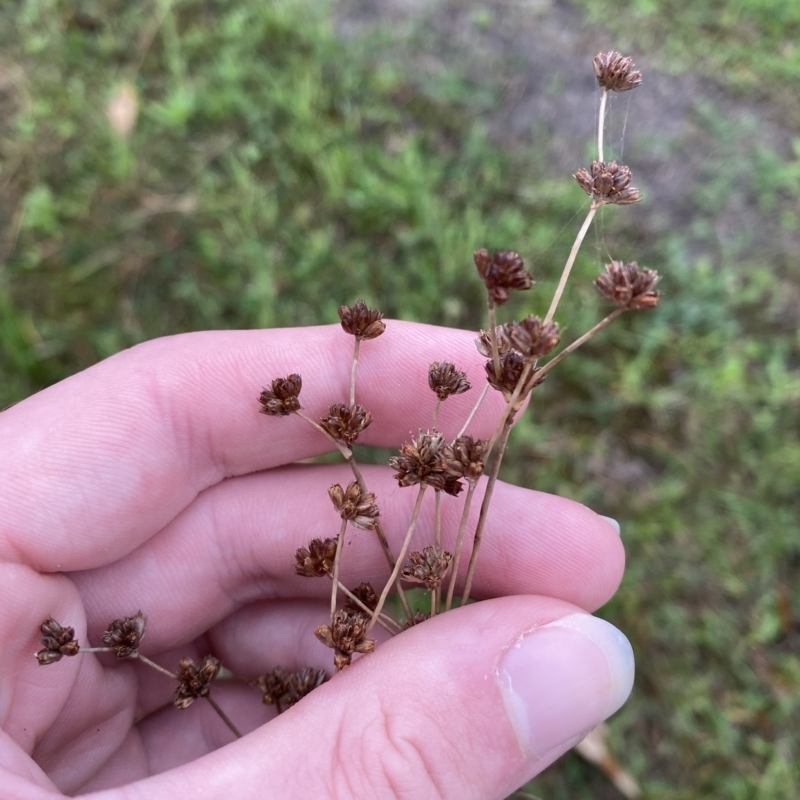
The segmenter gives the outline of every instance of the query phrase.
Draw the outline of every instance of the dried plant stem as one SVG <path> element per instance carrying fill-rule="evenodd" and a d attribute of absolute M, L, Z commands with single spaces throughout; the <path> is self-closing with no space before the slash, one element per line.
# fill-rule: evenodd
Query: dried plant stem
<path fill-rule="evenodd" d="M 393 585 L 398 582 L 400 571 L 410 545 L 411 540 L 419 515 L 426 487 L 426 484 L 420 484 L 419 492 L 409 524 L 407 532 L 402 545 L 401 550 L 392 573 L 383 590 L 379 598 L 376 608 L 372 613 L 372 617 L 367 630 L 369 631 L 374 625 L 378 616 L 382 610 L 389 592 Z M 410 613 L 408 619 L 414 618 Z"/>
<path fill-rule="evenodd" d="M 350 406 L 355 405 L 355 396 L 356 376 L 359 357 L 360 338 L 356 336 L 355 340 L 353 357 L 350 380 Z"/>
<path fill-rule="evenodd" d="M 432 430 L 438 430 L 438 420 L 439 412 L 441 404 L 441 399 L 437 396 L 434 409 L 433 417 Z"/>
<path fill-rule="evenodd" d="M 603 163 L 604 159 L 603 155 L 604 147 L 604 128 L 608 90 L 607 88 L 603 88 L 600 103 L 598 118 L 597 145 L 598 153 L 598 161 Z"/>
<path fill-rule="evenodd" d="M 113 647 L 79 647 L 79 653 L 100 653 L 113 652 Z"/>
<path fill-rule="evenodd" d="M 499 350 L 497 338 L 496 307 L 490 294 L 487 301 L 488 313 L 489 337 L 491 346 L 494 371 L 495 376 L 501 375 Z"/>
<path fill-rule="evenodd" d="M 484 386 L 476 402 L 467 418 L 461 428 L 456 437 L 457 438 L 464 434 L 486 396 L 490 387 L 487 381 Z"/>
<path fill-rule="evenodd" d="M 593 201 L 585 219 L 576 237 L 564 267 L 557 287 L 552 300 L 550 307 L 544 320 L 545 324 L 551 322 L 558 306 L 564 291 L 570 274 L 578 253 L 596 212 L 601 204 Z"/>
<path fill-rule="evenodd" d="M 437 489 L 435 493 L 434 534 L 434 544 L 438 551 L 441 549 L 442 542 L 441 491 Z M 435 616 L 440 606 L 440 593 L 436 588 L 432 592 L 431 603 L 432 601 L 431 612 L 431 616 Z"/>
<path fill-rule="evenodd" d="M 515 414 L 511 412 L 506 419 L 498 444 L 498 448 L 495 455 L 482 503 L 478 523 L 476 527 L 464 590 L 461 600 L 461 606 L 466 605 L 471 591 L 475 568 L 484 530 L 491 498 L 505 451 Z"/>
<path fill-rule="evenodd" d="M 592 338 L 600 331 L 624 313 L 628 309 L 624 308 L 617 308 L 580 337 L 573 342 L 544 365 L 537 374 L 537 378 L 542 376 L 566 357 Z"/>
<path fill-rule="evenodd" d="M 390 569 L 394 570 L 396 563 L 387 539 L 379 519 L 376 522 L 375 532 L 389 564 Z M 368 491 L 362 474 L 351 452 L 347 459 L 362 492 Z M 398 577 L 395 582 L 398 596 L 404 612 L 409 619 L 411 616 L 411 610 L 404 590 Z"/>
<path fill-rule="evenodd" d="M 456 539 L 453 562 L 451 567 L 452 571 L 445 604 L 445 611 L 449 611 L 452 605 L 453 598 L 459 564 L 462 551 L 463 540 L 469 515 L 472 500 L 477 483 L 474 479 L 468 482 L 468 488 Z"/>
<path fill-rule="evenodd" d="M 208 693 L 205 697 L 223 721 L 237 738 L 242 738 L 242 734 L 230 719 Z"/>
<path fill-rule="evenodd" d="M 338 537 L 334 559 L 332 579 L 333 582 L 331 596 L 331 625 L 333 625 L 336 612 L 337 596 L 337 590 L 339 583 L 339 568 L 344 537 L 347 525 L 347 519 L 343 519 Z"/>
<path fill-rule="evenodd" d="M 380 625 L 392 635 L 395 635 L 400 632 L 401 628 L 395 621 L 385 614 L 380 614 L 376 622 Z M 339 580 L 338 589 L 342 592 L 363 611 L 368 615 L 372 616 L 372 610 L 367 606 L 356 596 Z"/>
<path fill-rule="evenodd" d="M 176 674 L 168 670 L 139 653 L 137 653 L 136 658 L 143 663 L 155 670 L 173 679 L 179 678 Z"/>

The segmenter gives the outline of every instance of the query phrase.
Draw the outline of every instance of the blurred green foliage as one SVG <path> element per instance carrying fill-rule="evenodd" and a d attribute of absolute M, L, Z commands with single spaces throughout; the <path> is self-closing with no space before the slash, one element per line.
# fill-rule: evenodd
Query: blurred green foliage
<path fill-rule="evenodd" d="M 470 264 L 474 248 L 512 247 L 531 258 L 541 291 L 531 299 L 541 305 L 555 281 L 586 198 L 570 180 L 549 172 L 546 148 L 503 151 L 491 140 L 487 119 L 500 93 L 490 74 L 478 81 L 455 64 L 445 75 L 416 81 L 397 59 L 381 56 L 379 37 L 336 37 L 327 3 L 292 0 L 138 0 L 25 0 L 0 6 L 0 408 L 145 338 L 198 329 L 316 324 L 335 320 L 337 305 L 364 297 L 389 315 L 472 328 L 482 325 L 483 296 Z M 625 208 L 603 211 L 605 235 L 640 240 L 648 264 L 663 273 L 664 304 L 651 314 L 625 317 L 550 376 L 514 436 L 506 478 L 571 497 L 620 520 L 630 558 L 624 585 L 603 613 L 633 639 L 640 673 L 633 699 L 612 723 L 612 745 L 652 799 L 798 797 L 800 663 L 781 608 L 800 614 L 800 338 L 800 279 L 797 268 L 798 148 L 788 160 L 748 130 L 753 159 L 740 162 L 729 124 L 711 107 L 706 121 L 720 164 L 687 200 L 694 216 L 686 227 L 653 238 L 624 227 Z M 676 70 L 700 67 L 743 92 L 761 93 L 766 75 L 796 82 L 800 69 L 792 40 L 800 12 L 786 2 L 627 2 L 616 5 L 631 14 L 625 37 L 655 42 L 653 56 Z M 779 254 L 767 263 L 737 236 L 697 257 L 696 242 L 715 239 L 715 214 L 737 190 L 745 193 L 785 236 Z M 547 799 L 616 797 L 604 777 L 571 755 L 530 787 Z M 599 262 L 585 255 L 560 313 L 571 339 L 604 313 L 590 282 Z M 129 139 L 113 133 L 105 117 L 107 102 L 127 83 L 135 87 L 141 113 Z M 580 0 L 596 15 L 606 6 L 598 0 Z M 510 315 L 529 308 L 515 299 Z"/>

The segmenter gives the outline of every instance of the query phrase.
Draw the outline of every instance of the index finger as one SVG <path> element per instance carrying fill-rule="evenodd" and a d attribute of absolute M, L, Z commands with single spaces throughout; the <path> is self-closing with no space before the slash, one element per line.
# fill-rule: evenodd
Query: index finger
<path fill-rule="evenodd" d="M 258 413 L 257 394 L 274 378 L 297 372 L 304 378 L 300 404 L 312 420 L 325 415 L 330 404 L 348 401 L 353 339 L 334 325 L 314 328 L 193 333 L 155 340 L 125 351 L 0 413 L 0 558 L 30 565 L 39 571 L 65 571 L 91 568 L 115 561 L 164 527 L 202 491 L 226 478 L 269 468 L 330 451 L 331 443 L 299 417 L 268 418 Z M 485 381 L 482 358 L 474 346 L 475 333 L 391 320 L 384 335 L 361 346 L 356 399 L 372 413 L 375 420 L 358 441 L 361 445 L 395 446 L 431 423 L 435 397 L 426 384 L 429 362 L 447 360 L 466 371 L 474 389 L 444 402 L 438 426 L 448 437 L 457 434 Z M 469 429 L 474 435 L 489 436 L 504 404 L 498 393 L 490 392 Z"/>

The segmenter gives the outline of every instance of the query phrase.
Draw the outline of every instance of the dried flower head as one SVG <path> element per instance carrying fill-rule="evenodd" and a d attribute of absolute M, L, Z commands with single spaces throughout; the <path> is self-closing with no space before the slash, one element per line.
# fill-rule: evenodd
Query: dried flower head
<path fill-rule="evenodd" d="M 419 624 L 430 619 L 430 613 L 424 612 L 417 612 L 403 624 L 403 630 L 407 630 L 414 626 Z"/>
<path fill-rule="evenodd" d="M 517 253 L 509 251 L 497 251 L 492 255 L 485 249 L 481 249 L 473 254 L 475 265 L 481 278 L 484 282 L 492 300 L 497 306 L 507 302 L 510 289 L 523 290 L 530 289 L 534 282 L 529 272 L 525 269 L 523 260 Z"/>
<path fill-rule="evenodd" d="M 80 650 L 78 641 L 74 639 L 74 631 L 72 627 L 63 626 L 52 618 L 48 618 L 40 626 L 40 630 L 43 635 L 38 639 L 45 648 L 37 652 L 36 657 L 40 665 L 47 665 L 57 662 L 64 656 L 75 656 Z"/>
<path fill-rule="evenodd" d="M 442 584 L 444 577 L 448 570 L 452 559 L 452 554 L 443 550 L 439 547 L 430 546 L 425 548 L 421 553 L 417 551 L 411 552 L 408 557 L 408 562 L 402 569 L 401 575 L 404 580 L 422 584 L 429 590 L 438 589 Z"/>
<path fill-rule="evenodd" d="M 382 334 L 385 329 L 385 324 L 382 320 L 382 313 L 376 309 L 369 309 L 363 301 L 358 301 L 353 307 L 341 306 L 338 311 L 342 327 L 346 333 L 356 336 L 360 340 L 374 339 Z"/>
<path fill-rule="evenodd" d="M 362 612 L 350 612 L 341 608 L 335 615 L 333 624 L 320 626 L 316 629 L 315 634 L 320 641 L 327 646 L 334 649 L 334 667 L 338 671 L 351 663 L 353 653 L 368 653 L 374 650 L 375 643 L 373 639 L 367 638 L 367 631 L 369 623 L 369 617 Z"/>
<path fill-rule="evenodd" d="M 443 460 L 443 466 L 445 473 L 454 477 L 463 477 L 470 481 L 476 481 L 483 473 L 489 442 L 485 439 L 475 439 L 471 436 L 463 435 L 456 438 L 451 445 L 446 445 Z"/>
<path fill-rule="evenodd" d="M 344 491 L 338 483 L 329 488 L 329 495 L 334 506 L 343 520 L 347 520 L 357 527 L 366 530 L 374 530 L 378 523 L 379 510 L 375 502 L 375 497 L 374 493 L 362 491 L 358 483 L 353 480 Z"/>
<path fill-rule="evenodd" d="M 634 203 L 640 199 L 639 189 L 629 186 L 631 179 L 631 171 L 627 166 L 619 165 L 614 161 L 608 162 L 593 161 L 589 171 L 581 167 L 574 176 L 583 190 L 592 197 L 594 202 L 600 204 L 607 203 L 623 205 Z"/>
<path fill-rule="evenodd" d="M 371 584 L 367 582 L 362 582 L 359 586 L 352 589 L 351 592 L 367 608 L 374 611 L 377 606 L 379 599 Z M 349 597 L 345 599 L 344 608 L 352 613 L 364 610 Z"/>
<path fill-rule="evenodd" d="M 140 642 L 144 634 L 146 621 L 144 616 L 140 610 L 135 616 L 127 618 L 117 619 L 112 622 L 104 633 L 102 639 L 104 646 L 111 647 L 119 659 L 126 658 L 137 655 Z"/>
<path fill-rule="evenodd" d="M 449 362 L 432 362 L 429 368 L 428 377 L 429 388 L 434 391 L 440 400 L 446 400 L 450 395 L 464 393 L 471 388 L 465 373 Z"/>
<path fill-rule="evenodd" d="M 198 666 L 188 657 L 180 659 L 178 673 L 179 685 L 175 693 L 174 704 L 178 709 L 188 708 L 198 698 L 207 696 L 210 692 L 210 685 L 219 672 L 221 665 L 220 661 L 211 655 L 206 655 Z"/>
<path fill-rule="evenodd" d="M 337 544 L 337 538 L 328 538 L 324 540 L 316 538 L 310 541 L 308 548 L 298 548 L 296 552 L 296 562 L 294 566 L 296 574 L 306 577 L 321 577 L 328 574 L 332 574 Z"/>
<path fill-rule="evenodd" d="M 479 338 L 475 340 L 476 348 L 481 355 L 487 358 L 492 358 L 493 356 L 490 335 L 488 330 L 481 330 Z M 505 334 L 504 326 L 498 326 L 495 330 L 499 355 L 502 356 L 511 350 L 511 345 Z"/>
<path fill-rule="evenodd" d="M 328 679 L 327 674 L 322 670 L 307 667 L 295 672 L 287 672 L 278 667 L 255 680 L 255 684 L 262 693 L 262 702 L 269 705 L 276 705 L 278 713 L 292 706 Z"/>
<path fill-rule="evenodd" d="M 556 347 L 560 339 L 558 325 L 554 323 L 545 323 L 538 316 L 532 315 L 517 323 L 508 323 L 504 326 L 505 334 L 511 343 L 512 347 L 527 359 L 532 360 L 548 354 Z"/>
<path fill-rule="evenodd" d="M 498 377 L 492 360 L 487 361 L 484 366 L 489 384 L 494 388 L 502 392 L 508 399 L 512 395 L 521 377 L 525 364 L 525 358 L 519 353 L 513 350 L 500 358 L 500 373 Z M 528 389 L 535 387 L 545 380 L 545 375 L 539 379 L 535 377 L 541 368 L 534 368 L 520 396 L 524 397 Z"/>
<path fill-rule="evenodd" d="M 642 79 L 641 72 L 633 70 L 634 63 L 632 58 L 622 56 L 618 51 L 610 51 L 606 53 L 599 53 L 593 60 L 594 71 L 600 87 L 609 91 L 624 92 L 635 88 L 641 84 Z"/>
<path fill-rule="evenodd" d="M 444 437 L 438 432 L 424 433 L 420 430 L 418 436 L 402 446 L 399 455 L 391 457 L 388 462 L 390 467 L 395 470 L 395 478 L 401 487 L 416 485 L 421 483 L 455 496 L 460 492 L 463 486 L 457 479 L 445 474 L 443 461 L 444 453 Z"/>
<path fill-rule="evenodd" d="M 292 374 L 285 378 L 279 378 L 272 380 L 271 389 L 263 389 L 259 397 L 262 413 L 273 416 L 286 416 L 296 411 L 300 410 L 299 395 L 302 385 L 301 375 Z"/>
<path fill-rule="evenodd" d="M 360 404 L 351 405 L 335 404 L 330 407 L 328 416 L 321 419 L 319 424 L 337 441 L 351 448 L 359 436 L 372 422 L 372 415 Z"/>
<path fill-rule="evenodd" d="M 613 261 L 605 267 L 605 272 L 595 280 L 595 285 L 601 295 L 620 307 L 638 310 L 646 309 L 654 307 L 658 304 L 660 295 L 654 288 L 659 281 L 660 277 L 656 271 L 639 267 L 636 261 L 625 264 L 621 261 Z"/>

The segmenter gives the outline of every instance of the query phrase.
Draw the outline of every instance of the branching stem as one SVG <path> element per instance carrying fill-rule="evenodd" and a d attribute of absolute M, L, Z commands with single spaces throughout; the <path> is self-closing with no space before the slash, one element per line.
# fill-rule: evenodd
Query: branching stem
<path fill-rule="evenodd" d="M 471 505 L 477 482 L 471 479 L 468 483 L 468 488 L 456 539 L 453 561 L 451 567 L 452 571 L 447 593 L 445 605 L 445 611 L 450 611 L 452 604 L 458 569 L 462 552 L 463 540 L 468 520 Z"/>
<path fill-rule="evenodd" d="M 401 568 L 406 556 L 419 515 L 426 487 L 426 484 L 420 484 L 419 492 L 405 538 L 399 555 L 391 575 L 384 588 L 380 596 L 376 608 L 373 612 L 372 618 L 368 627 L 368 631 L 373 627 L 379 614 L 382 610 L 391 587 L 398 581 Z M 409 612 L 408 620 L 412 618 Z"/>
<path fill-rule="evenodd" d="M 369 616 L 374 612 L 367 606 L 339 580 L 338 589 L 342 592 L 363 611 Z M 376 622 L 380 625 L 392 635 L 399 633 L 401 629 L 399 625 L 390 617 L 384 614 L 380 614 Z"/>
<path fill-rule="evenodd" d="M 464 434 L 486 396 L 490 387 L 487 381 L 484 386 L 476 402 L 467 418 L 461 428 L 456 437 L 457 438 Z"/>
<path fill-rule="evenodd" d="M 469 598 L 472 586 L 475 568 L 485 526 L 492 494 L 497 478 L 508 440 L 514 417 L 513 411 L 506 419 L 498 444 L 498 449 L 495 455 L 482 503 L 478 523 L 476 527 L 464 590 L 461 600 L 461 606 L 466 605 Z"/>

